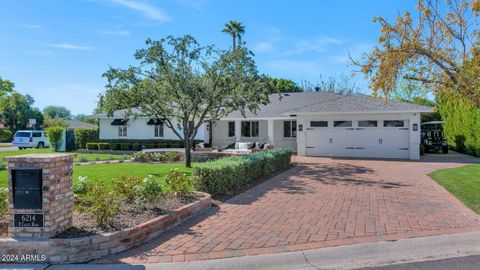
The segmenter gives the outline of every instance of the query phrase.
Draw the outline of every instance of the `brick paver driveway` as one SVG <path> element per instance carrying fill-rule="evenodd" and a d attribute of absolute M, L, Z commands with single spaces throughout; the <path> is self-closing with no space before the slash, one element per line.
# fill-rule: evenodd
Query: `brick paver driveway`
<path fill-rule="evenodd" d="M 447 167 L 460 166 L 476 160 L 457 158 L 434 157 L 422 162 L 369 160 L 356 160 L 321 158 L 295 158 L 296 167 L 231 199 L 219 207 L 215 207 L 178 226 L 162 236 L 139 248 L 97 261 L 97 263 L 108 262 L 145 263 L 198 260 L 299 250 L 374 241 L 394 240 L 403 238 L 470 231 L 479 228 L 478 221 L 479 217 L 427 176 L 429 172 Z"/>

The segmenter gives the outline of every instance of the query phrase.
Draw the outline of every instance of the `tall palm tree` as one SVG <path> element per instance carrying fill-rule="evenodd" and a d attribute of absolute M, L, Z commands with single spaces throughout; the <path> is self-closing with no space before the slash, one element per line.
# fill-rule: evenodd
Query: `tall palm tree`
<path fill-rule="evenodd" d="M 241 22 L 231 20 L 227 23 L 222 31 L 223 32 L 230 34 L 232 36 L 233 44 L 233 48 L 235 51 L 236 47 L 236 40 L 238 37 L 239 42 L 241 42 L 241 37 L 243 33 L 244 35 L 245 29 Z"/>

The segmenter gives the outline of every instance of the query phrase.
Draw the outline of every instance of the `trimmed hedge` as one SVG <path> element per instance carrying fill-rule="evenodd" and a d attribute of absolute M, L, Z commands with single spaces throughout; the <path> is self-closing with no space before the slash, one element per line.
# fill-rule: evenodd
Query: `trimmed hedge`
<path fill-rule="evenodd" d="M 241 156 L 224 158 L 208 162 L 196 164 L 193 169 L 193 174 L 196 180 L 196 184 L 198 189 L 209 193 L 215 196 L 223 195 L 233 191 L 244 185 L 275 172 L 286 168 L 290 166 L 291 162 L 292 150 L 279 148 Z"/>
<path fill-rule="evenodd" d="M 140 140 L 142 139 L 137 140 L 115 139 L 110 140 L 99 140 L 101 142 L 109 143 L 112 150 L 120 150 L 124 149 L 133 150 L 137 151 L 142 150 L 142 144 L 144 149 L 165 148 L 184 148 L 184 142 L 179 140 Z M 194 143 L 195 145 L 204 141 L 200 140 L 195 140 Z M 98 141 L 98 140 L 92 140 L 89 142 Z"/>
<path fill-rule="evenodd" d="M 480 156 L 480 109 L 468 99 L 457 94 L 451 93 L 445 93 L 437 95 L 437 104 L 443 121 L 445 121 L 444 130 L 449 146 L 457 151 L 473 155 Z"/>
<path fill-rule="evenodd" d="M 86 145 L 86 149 L 89 150 L 99 150 L 99 148 L 98 143 L 87 143 Z"/>
<path fill-rule="evenodd" d="M 110 150 L 110 146 L 109 143 L 98 143 L 98 150 Z"/>
<path fill-rule="evenodd" d="M 86 144 L 90 142 L 97 142 L 99 139 L 99 134 L 98 129 L 88 128 L 75 128 L 74 131 L 75 143 L 75 147 L 78 149 L 86 149 Z"/>

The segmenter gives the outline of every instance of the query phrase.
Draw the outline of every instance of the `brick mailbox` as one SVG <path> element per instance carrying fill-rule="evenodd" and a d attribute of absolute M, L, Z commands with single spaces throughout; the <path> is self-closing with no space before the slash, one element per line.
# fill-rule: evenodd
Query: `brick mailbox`
<path fill-rule="evenodd" d="M 71 227 L 72 221 L 73 199 L 73 184 L 72 179 L 74 154 L 28 154 L 30 155 L 13 156 L 4 158 L 8 162 L 9 178 L 8 186 L 9 190 L 9 214 L 8 233 L 9 237 L 19 237 L 48 238 Z"/>

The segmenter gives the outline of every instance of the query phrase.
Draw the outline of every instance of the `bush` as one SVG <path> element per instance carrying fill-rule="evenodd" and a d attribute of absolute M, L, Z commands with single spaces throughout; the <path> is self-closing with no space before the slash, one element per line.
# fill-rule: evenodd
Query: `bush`
<path fill-rule="evenodd" d="M 180 159 L 180 153 L 176 152 L 167 152 L 163 155 L 165 156 L 165 160 L 168 161 L 179 161 Z"/>
<path fill-rule="evenodd" d="M 0 171 L 5 170 L 7 170 L 7 164 L 4 162 L 0 161 Z"/>
<path fill-rule="evenodd" d="M 11 142 L 12 136 L 12 132 L 10 130 L 6 129 L 0 129 L 0 142 Z"/>
<path fill-rule="evenodd" d="M 137 199 L 137 203 L 142 204 L 142 205 L 148 202 L 148 203 L 152 203 L 156 201 L 158 197 L 162 194 L 163 190 L 163 189 L 160 183 L 156 180 L 150 176 L 146 178 L 145 178 L 140 185 L 135 188 L 135 191 Z"/>
<path fill-rule="evenodd" d="M 86 144 L 89 142 L 94 142 L 99 140 L 99 136 L 98 129 L 86 128 L 76 128 L 75 130 L 74 128 L 75 145 L 77 149 L 86 149 Z"/>
<path fill-rule="evenodd" d="M 445 93 L 437 95 L 436 101 L 443 121 L 447 123 L 444 126 L 444 130 L 449 146 L 457 151 L 466 153 L 468 154 L 480 156 L 480 109 L 468 99 L 457 94 L 453 93 Z"/>
<path fill-rule="evenodd" d="M 120 143 L 109 143 L 111 151 L 112 150 L 120 150 Z"/>
<path fill-rule="evenodd" d="M 108 143 L 98 143 L 98 149 L 101 150 L 110 150 L 110 144 Z"/>
<path fill-rule="evenodd" d="M 176 169 L 171 169 L 164 179 L 166 184 L 165 191 L 167 193 L 172 193 L 176 196 L 180 194 L 180 195 L 184 195 L 191 194 L 195 190 L 194 185 L 193 177 L 189 176 L 185 173 L 178 172 L 178 168 L 174 168 Z"/>
<path fill-rule="evenodd" d="M 235 190 L 244 185 L 254 181 L 273 172 L 284 169 L 290 166 L 292 151 L 287 149 L 272 149 L 274 150 L 263 151 L 243 156 L 223 158 L 213 161 L 197 164 L 193 167 L 193 174 L 195 178 L 195 182 L 197 189 L 202 190 L 216 196 L 224 195 Z"/>
<path fill-rule="evenodd" d="M 132 146 L 132 150 L 137 151 L 143 150 L 142 149 L 142 145 L 139 143 L 133 143 Z"/>
<path fill-rule="evenodd" d="M 94 181 L 91 187 L 85 195 L 82 202 L 81 211 L 85 211 L 93 218 L 94 218 L 99 226 L 104 227 L 107 225 L 112 226 L 114 222 L 114 219 L 119 209 L 121 202 L 118 196 L 114 192 L 114 191 L 107 187 L 103 181 Z"/>
<path fill-rule="evenodd" d="M 3 219 L 7 216 L 8 212 L 8 189 L 6 188 L 0 188 L 0 219 Z"/>
<path fill-rule="evenodd" d="M 73 190 L 75 195 L 79 195 L 81 196 L 86 194 L 91 188 L 91 181 L 86 177 L 79 176 L 78 179 L 78 181 L 75 185 L 74 183 Z"/>
<path fill-rule="evenodd" d="M 63 134 L 65 130 L 65 128 L 61 126 L 51 126 L 47 128 L 46 129 L 46 134 L 48 138 L 51 148 L 55 151 L 59 148 L 63 141 Z"/>
<path fill-rule="evenodd" d="M 142 151 L 138 152 L 137 152 L 133 154 L 134 161 L 139 162 L 148 162 L 149 160 L 149 155 L 148 153 L 140 152 Z"/>
<path fill-rule="evenodd" d="M 176 152 L 167 152 L 163 154 L 159 153 L 145 153 L 140 151 L 133 154 L 134 161 L 141 162 L 156 162 L 175 161 L 179 161 L 180 159 L 180 153 Z"/>
<path fill-rule="evenodd" d="M 90 142 L 86 144 L 87 151 L 88 150 L 99 150 L 99 146 L 98 143 L 97 143 Z"/>
<path fill-rule="evenodd" d="M 127 151 L 132 149 L 131 146 L 132 148 L 132 144 L 128 143 L 121 143 L 120 146 L 120 150 Z"/>
<path fill-rule="evenodd" d="M 124 196 L 127 201 L 133 201 L 135 200 L 137 195 L 136 191 L 138 186 L 139 186 L 143 183 L 142 178 L 122 175 L 121 175 L 117 178 L 112 179 L 112 186 L 115 193 L 119 195 Z"/>

